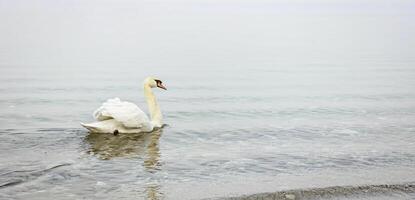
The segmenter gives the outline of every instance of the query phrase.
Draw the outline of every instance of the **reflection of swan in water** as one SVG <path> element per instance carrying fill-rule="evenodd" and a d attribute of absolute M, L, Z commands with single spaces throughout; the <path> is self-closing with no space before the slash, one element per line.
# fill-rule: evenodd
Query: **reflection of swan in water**
<path fill-rule="evenodd" d="M 85 139 L 90 146 L 88 152 L 95 155 L 101 159 L 107 160 L 118 157 L 138 157 L 143 158 L 143 166 L 147 172 L 154 173 L 160 170 L 161 164 L 160 160 L 159 139 L 162 133 L 162 129 L 158 129 L 150 133 L 136 134 L 120 134 L 116 136 L 110 134 L 90 133 Z M 154 200 L 163 199 L 163 195 L 160 191 L 160 185 L 151 183 L 153 184 L 147 184 L 145 189 L 147 194 L 147 199 Z"/>
<path fill-rule="evenodd" d="M 159 156 L 159 149 L 158 145 L 159 139 L 162 133 L 162 129 L 158 129 L 149 134 L 150 133 L 124 134 L 120 134 L 116 136 L 109 134 L 89 133 L 85 139 L 90 145 L 88 152 L 95 155 L 100 158 L 105 160 L 110 159 L 117 157 L 140 157 L 144 158 L 144 167 L 149 167 L 152 165 L 158 165 Z"/>
<path fill-rule="evenodd" d="M 156 200 L 163 199 L 163 195 L 160 191 L 160 185 L 154 184 L 150 184 L 152 185 L 147 185 L 146 187 L 147 199 L 150 200 Z"/>

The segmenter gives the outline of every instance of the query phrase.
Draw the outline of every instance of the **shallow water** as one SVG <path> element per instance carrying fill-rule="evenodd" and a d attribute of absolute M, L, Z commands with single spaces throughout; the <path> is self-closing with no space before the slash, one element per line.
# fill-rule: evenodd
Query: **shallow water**
<path fill-rule="evenodd" d="M 299 65 L 281 64 L 259 68 L 244 67 L 235 72 L 233 67 L 194 69 L 184 68 L 164 69 L 159 76 L 169 90 L 156 92 L 167 126 L 150 134 L 121 134 L 116 136 L 105 134 L 90 134 L 80 127 L 79 123 L 93 120 L 91 114 L 106 98 L 117 97 L 134 102 L 147 112 L 140 85 L 144 76 L 139 68 L 126 68 L 119 70 L 103 69 L 96 73 L 95 69 L 47 68 L 3 67 L 0 88 L 1 93 L 0 168 L 0 199 L 43 199 L 47 198 L 64 199 L 202 199 L 298 189 L 381 184 L 402 184 L 415 182 L 415 69 L 410 61 L 405 63 L 393 64 L 363 62 L 359 65 L 339 64 L 303 64 Z"/>

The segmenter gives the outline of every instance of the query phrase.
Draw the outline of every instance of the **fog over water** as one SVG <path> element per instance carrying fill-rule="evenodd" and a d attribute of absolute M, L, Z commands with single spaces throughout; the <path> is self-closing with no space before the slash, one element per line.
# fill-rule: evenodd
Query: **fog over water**
<path fill-rule="evenodd" d="M 303 1 L 203 1 L 128 1 L 92 0 L 88 1 L 16 0 L 12 1 L 0 0 L 0 199 L 197 199 L 236 196 L 275 191 L 307 191 L 311 188 L 339 187 L 357 199 L 375 198 L 379 196 L 360 196 L 359 186 L 373 185 L 394 184 L 399 189 L 415 182 L 415 5 L 412 1 L 327 1 L 323 0 Z M 149 75 L 161 78 L 168 91 L 155 90 L 167 127 L 150 134 L 89 134 L 78 123 L 94 121 L 91 114 L 106 99 L 116 97 L 133 102 L 147 113 L 141 82 Z M 381 194 L 381 198 L 414 199 L 414 190 L 392 190 Z M 348 199 L 341 192 L 327 199 Z M 330 190 L 318 188 L 318 194 L 326 194 Z"/>

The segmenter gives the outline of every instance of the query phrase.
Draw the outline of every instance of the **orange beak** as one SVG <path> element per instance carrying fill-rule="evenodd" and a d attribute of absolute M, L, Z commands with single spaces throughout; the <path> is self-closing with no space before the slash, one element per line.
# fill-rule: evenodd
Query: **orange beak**
<path fill-rule="evenodd" d="M 162 89 L 167 90 L 162 84 L 163 83 L 159 82 L 157 83 L 157 87 L 158 87 Z"/>

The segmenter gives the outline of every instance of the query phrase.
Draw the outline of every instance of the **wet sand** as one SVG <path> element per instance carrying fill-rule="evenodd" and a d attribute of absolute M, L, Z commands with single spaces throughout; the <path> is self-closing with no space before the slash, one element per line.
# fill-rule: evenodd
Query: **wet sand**
<path fill-rule="evenodd" d="M 262 193 L 237 197 L 233 197 L 217 198 L 217 200 L 289 200 L 312 199 L 415 199 L 415 183 L 407 183 L 405 184 L 366 185 L 358 186 L 339 186 L 319 188 L 279 191 L 270 193 Z"/>

